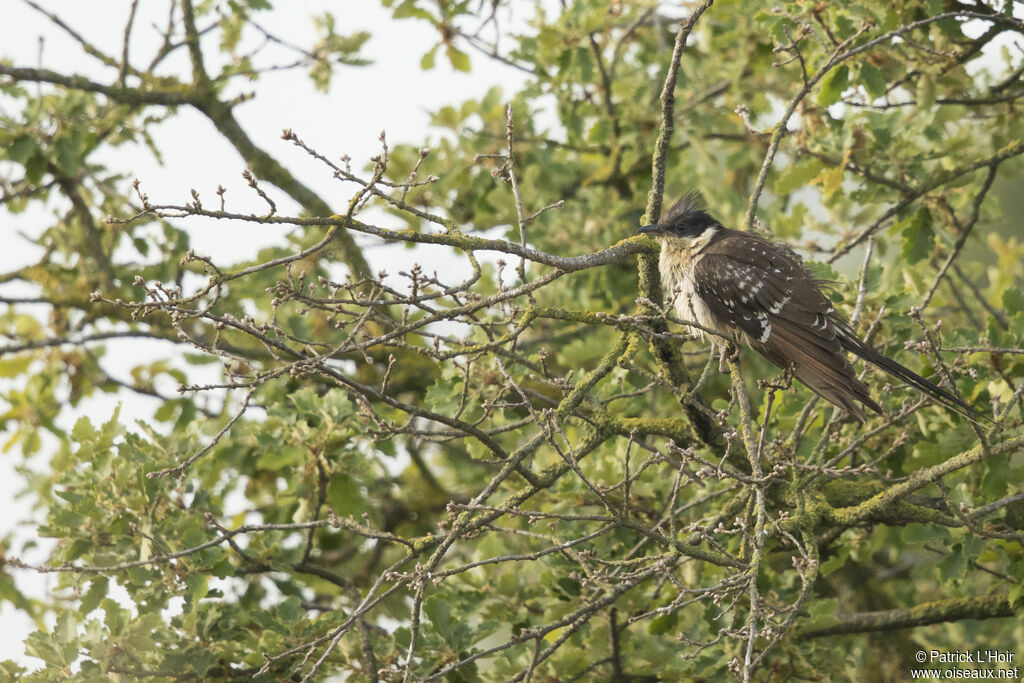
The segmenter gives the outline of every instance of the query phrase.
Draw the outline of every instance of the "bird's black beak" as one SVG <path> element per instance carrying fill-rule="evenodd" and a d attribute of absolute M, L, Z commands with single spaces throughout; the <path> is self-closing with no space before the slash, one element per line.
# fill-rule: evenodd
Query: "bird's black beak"
<path fill-rule="evenodd" d="M 637 231 L 638 234 L 646 234 L 654 236 L 662 234 L 663 230 L 662 226 L 657 224 L 651 224 L 640 227 Z"/>

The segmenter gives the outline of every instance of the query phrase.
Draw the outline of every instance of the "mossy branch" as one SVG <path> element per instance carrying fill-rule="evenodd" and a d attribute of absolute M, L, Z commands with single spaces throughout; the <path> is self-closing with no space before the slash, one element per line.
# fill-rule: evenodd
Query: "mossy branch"
<path fill-rule="evenodd" d="M 827 510 L 825 521 L 844 527 L 859 524 L 880 513 L 903 497 L 936 481 L 943 476 L 952 472 L 996 456 L 1009 454 L 1024 448 L 1024 437 L 1015 437 L 986 448 L 984 444 L 980 444 L 935 466 L 913 472 L 906 480 L 891 486 L 858 505 Z"/>
<path fill-rule="evenodd" d="M 959 598 L 929 602 L 910 608 L 848 614 L 839 616 L 839 623 L 824 628 L 804 630 L 799 636 L 808 639 L 839 635 L 913 628 L 926 625 L 957 621 L 965 619 L 986 619 L 1012 617 L 1018 613 L 1019 609 L 1012 606 L 1004 595 L 990 595 L 985 597 L 971 598 Z"/>

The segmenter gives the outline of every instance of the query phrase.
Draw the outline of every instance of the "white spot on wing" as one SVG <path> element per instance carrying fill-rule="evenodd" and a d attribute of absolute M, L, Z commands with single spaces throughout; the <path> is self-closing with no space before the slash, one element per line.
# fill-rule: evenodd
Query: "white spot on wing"
<path fill-rule="evenodd" d="M 762 332 L 758 340 L 763 344 L 770 338 L 772 327 L 771 323 L 767 320 L 767 316 L 763 313 L 758 313 L 756 316 L 762 328 Z"/>
<path fill-rule="evenodd" d="M 782 299 L 774 303 L 770 308 L 770 312 L 774 314 L 778 314 L 783 308 L 791 299 L 791 296 L 787 296 Z"/>

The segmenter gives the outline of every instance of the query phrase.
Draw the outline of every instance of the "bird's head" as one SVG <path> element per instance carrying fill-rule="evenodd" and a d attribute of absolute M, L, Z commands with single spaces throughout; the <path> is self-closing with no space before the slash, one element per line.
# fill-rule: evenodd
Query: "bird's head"
<path fill-rule="evenodd" d="M 720 223 L 706 210 L 703 199 L 699 192 L 691 192 L 676 202 L 668 211 L 662 222 L 640 227 L 637 233 L 650 235 L 663 241 L 668 240 L 691 240 L 699 238 L 708 231 L 722 227 Z"/>

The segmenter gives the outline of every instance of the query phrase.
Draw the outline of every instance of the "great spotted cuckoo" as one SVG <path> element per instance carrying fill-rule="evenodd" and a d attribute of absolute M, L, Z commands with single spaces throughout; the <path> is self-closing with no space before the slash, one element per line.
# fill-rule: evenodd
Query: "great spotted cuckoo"
<path fill-rule="evenodd" d="M 794 377 L 818 395 L 863 420 L 862 404 L 878 414 L 881 410 L 845 355 L 847 351 L 874 365 L 940 403 L 975 421 L 987 418 L 953 394 L 885 356 L 857 337 L 851 326 L 820 289 L 825 282 L 810 275 L 797 254 L 754 233 L 727 229 L 704 208 L 699 194 L 693 193 L 676 202 L 661 223 L 641 227 L 639 231 L 661 240 L 659 267 L 666 301 L 683 320 L 693 321 L 737 344 L 742 341 L 782 369 L 791 369 Z"/>

